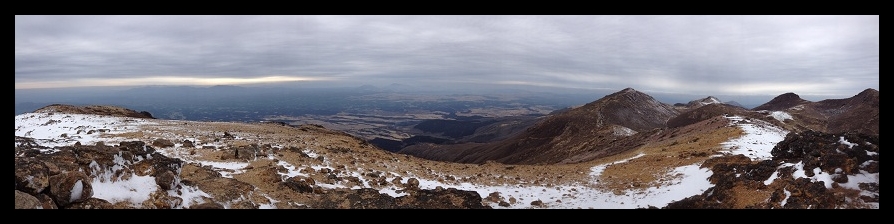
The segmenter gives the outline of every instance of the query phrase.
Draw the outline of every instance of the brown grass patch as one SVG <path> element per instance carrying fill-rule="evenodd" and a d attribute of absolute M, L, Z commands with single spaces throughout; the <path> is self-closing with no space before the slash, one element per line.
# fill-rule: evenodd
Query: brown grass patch
<path fill-rule="evenodd" d="M 740 185 L 735 185 L 731 190 L 735 200 L 734 199 L 733 209 L 743 209 L 749 206 L 754 205 L 765 202 L 771 195 L 773 191 L 767 190 L 762 190 L 754 189 Z"/>
<path fill-rule="evenodd" d="M 607 166 L 602 175 L 600 182 L 602 186 L 612 189 L 644 189 L 650 187 L 657 187 L 674 178 L 668 172 L 677 167 L 699 163 L 723 150 L 721 144 L 731 139 L 742 135 L 743 131 L 736 127 L 727 126 L 707 131 L 700 131 L 683 134 L 644 146 L 637 150 L 603 159 L 609 161 L 616 161 L 623 158 L 629 158 L 642 153 L 643 156 L 630 160 L 624 163 L 619 163 Z"/>

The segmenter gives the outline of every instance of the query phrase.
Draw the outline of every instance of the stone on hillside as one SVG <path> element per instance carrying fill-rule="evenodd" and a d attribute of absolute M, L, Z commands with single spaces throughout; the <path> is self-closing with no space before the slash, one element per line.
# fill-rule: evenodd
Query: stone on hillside
<path fill-rule="evenodd" d="M 153 141 L 152 146 L 158 147 L 161 148 L 166 148 L 175 146 L 175 144 L 169 140 L 168 139 L 160 138 Z"/>
<path fill-rule="evenodd" d="M 257 154 L 259 150 L 256 145 L 247 145 L 243 146 L 240 146 L 232 148 L 232 154 L 222 157 L 222 159 L 226 158 L 230 158 L 230 156 L 232 156 L 231 158 L 235 159 L 239 159 L 247 161 L 249 160 L 253 160 L 257 158 Z"/>
<path fill-rule="evenodd" d="M 176 185 L 175 180 L 176 182 L 176 177 L 173 171 L 167 170 L 155 175 L 155 179 L 156 183 L 164 190 L 169 190 L 173 189 Z"/>
<path fill-rule="evenodd" d="M 206 202 L 204 203 L 203 203 L 191 206 L 190 209 L 224 209 L 226 208 L 222 205 L 218 203 L 214 202 Z"/>
<path fill-rule="evenodd" d="M 439 189 L 427 190 L 420 190 L 412 194 L 396 198 L 397 200 L 398 208 L 427 209 L 488 209 L 492 207 L 483 205 L 481 196 L 477 192 L 473 191 L 459 190 L 455 188 L 437 188 Z"/>
<path fill-rule="evenodd" d="M 123 142 L 119 143 L 119 150 L 124 151 L 128 151 L 132 152 L 135 156 L 144 156 L 155 152 L 155 149 L 149 146 L 147 146 L 145 142 L 139 141 L 129 141 L 127 142 Z"/>
<path fill-rule="evenodd" d="M 409 178 L 411 179 L 408 179 L 406 184 L 405 187 L 406 188 L 416 189 L 419 188 L 419 183 L 418 179 L 414 178 Z"/>
<path fill-rule="evenodd" d="M 403 186 L 402 181 L 402 177 L 398 177 L 400 176 L 393 178 L 391 182 L 396 186 Z"/>
<path fill-rule="evenodd" d="M 35 197 L 42 203 L 42 208 L 45 209 L 58 209 L 58 208 L 55 202 L 49 195 L 45 194 L 40 194 Z"/>
<path fill-rule="evenodd" d="M 16 158 L 15 163 L 15 189 L 34 195 L 35 195 L 41 192 L 49 186 L 48 178 L 49 176 L 49 171 L 45 163 L 33 158 Z"/>
<path fill-rule="evenodd" d="M 49 182 L 50 196 L 60 205 L 65 206 L 71 203 L 84 201 L 93 196 L 93 191 L 91 183 L 93 179 L 82 172 L 78 171 L 72 171 L 49 177 Z"/>
<path fill-rule="evenodd" d="M 313 184 L 316 182 L 311 178 L 308 178 L 296 176 L 297 177 L 292 177 L 283 182 L 284 185 L 291 189 L 296 191 L 300 193 L 310 193 L 314 192 Z"/>
<path fill-rule="evenodd" d="M 182 145 L 183 147 L 188 148 L 195 148 L 195 146 L 193 142 L 189 140 L 183 140 Z"/>
<path fill-rule="evenodd" d="M 80 202 L 75 202 L 70 204 L 65 207 L 67 209 L 116 209 L 115 205 L 103 199 L 95 198 L 90 198 Z"/>
<path fill-rule="evenodd" d="M 500 194 L 500 192 L 491 192 L 485 199 L 485 200 L 493 202 L 499 202 L 503 200 L 503 198 Z"/>
<path fill-rule="evenodd" d="M 27 193 L 15 189 L 15 204 L 14 209 L 43 209 L 42 204 L 38 198 Z"/>
<path fill-rule="evenodd" d="M 165 209 L 169 209 L 177 207 L 181 205 L 183 201 L 180 197 L 170 196 L 165 191 L 161 190 L 157 190 L 157 191 L 150 193 L 150 197 L 142 203 L 142 207 L 144 208 Z"/>

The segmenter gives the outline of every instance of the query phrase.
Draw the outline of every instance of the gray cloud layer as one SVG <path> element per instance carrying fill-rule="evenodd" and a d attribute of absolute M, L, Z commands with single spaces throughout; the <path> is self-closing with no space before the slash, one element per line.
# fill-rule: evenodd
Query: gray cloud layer
<path fill-rule="evenodd" d="M 80 81 L 99 82 L 106 80 L 161 80 L 171 77 L 248 79 L 273 76 L 380 83 L 454 83 L 488 83 L 619 89 L 627 87 L 651 91 L 699 94 L 760 94 L 775 95 L 786 92 L 805 94 L 851 96 L 866 88 L 879 88 L 879 16 L 478 16 L 380 16 L 16 16 L 15 71 L 16 88 L 31 88 L 52 85 L 79 85 Z"/>

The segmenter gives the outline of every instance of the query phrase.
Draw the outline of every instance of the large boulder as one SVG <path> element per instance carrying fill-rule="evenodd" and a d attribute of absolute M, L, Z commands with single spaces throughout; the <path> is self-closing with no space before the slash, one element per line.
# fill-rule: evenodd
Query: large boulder
<path fill-rule="evenodd" d="M 47 167 L 43 162 L 33 158 L 17 158 L 15 160 L 15 189 L 30 194 L 35 195 L 40 193 L 49 186 L 49 171 Z"/>
<path fill-rule="evenodd" d="M 36 197 L 24 192 L 15 189 L 15 204 L 14 209 L 42 209 L 43 207 L 41 201 Z"/>
<path fill-rule="evenodd" d="M 56 203 L 63 207 L 71 203 L 85 201 L 93 196 L 93 191 L 91 183 L 93 179 L 82 172 L 78 171 L 71 171 L 49 177 L 49 182 L 50 196 L 54 199 Z"/>

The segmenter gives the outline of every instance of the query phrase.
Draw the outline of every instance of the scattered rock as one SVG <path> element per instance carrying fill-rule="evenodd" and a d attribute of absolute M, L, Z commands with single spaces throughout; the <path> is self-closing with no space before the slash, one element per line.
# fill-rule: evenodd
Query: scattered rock
<path fill-rule="evenodd" d="M 78 171 L 71 171 L 49 177 L 49 193 L 56 203 L 64 207 L 69 204 L 75 202 L 81 202 L 93 197 L 93 191 L 91 183 L 93 179 L 82 172 Z"/>
<path fill-rule="evenodd" d="M 97 198 L 91 198 L 87 199 L 83 200 L 85 201 L 71 203 L 66 207 L 64 208 L 69 209 L 116 209 L 116 207 L 111 203 L 105 200 Z"/>
<path fill-rule="evenodd" d="M 313 184 L 314 186 L 315 182 L 312 178 L 308 178 L 296 176 L 288 179 L 282 183 L 289 188 L 296 191 L 300 193 L 313 193 L 314 191 Z"/>
<path fill-rule="evenodd" d="M 195 148 L 195 146 L 193 142 L 189 140 L 183 140 L 182 142 L 182 146 L 186 148 Z"/>
<path fill-rule="evenodd" d="M 34 195 L 41 193 L 45 189 L 49 186 L 49 170 L 45 164 L 45 163 L 34 158 L 16 158 L 15 163 L 15 189 L 21 191 Z"/>
<path fill-rule="evenodd" d="M 218 203 L 214 202 L 204 202 L 206 203 L 202 203 L 195 205 L 191 206 L 190 209 L 224 209 L 226 208 L 222 205 Z"/>
<path fill-rule="evenodd" d="M 15 204 L 14 209 L 42 209 L 43 207 L 41 201 L 36 197 L 24 192 L 15 189 Z"/>
<path fill-rule="evenodd" d="M 411 178 L 407 180 L 407 182 L 404 187 L 406 188 L 413 189 L 418 189 L 419 187 L 419 183 L 418 179 L 415 178 Z"/>
<path fill-rule="evenodd" d="M 176 186 L 176 177 L 173 171 L 169 170 L 166 170 L 156 175 L 155 178 L 156 183 L 164 190 L 169 190 L 174 189 L 174 186 Z"/>
<path fill-rule="evenodd" d="M 161 148 L 166 148 L 175 146 L 175 144 L 169 140 L 168 139 L 160 138 L 153 141 L 152 146 L 158 147 Z"/>

